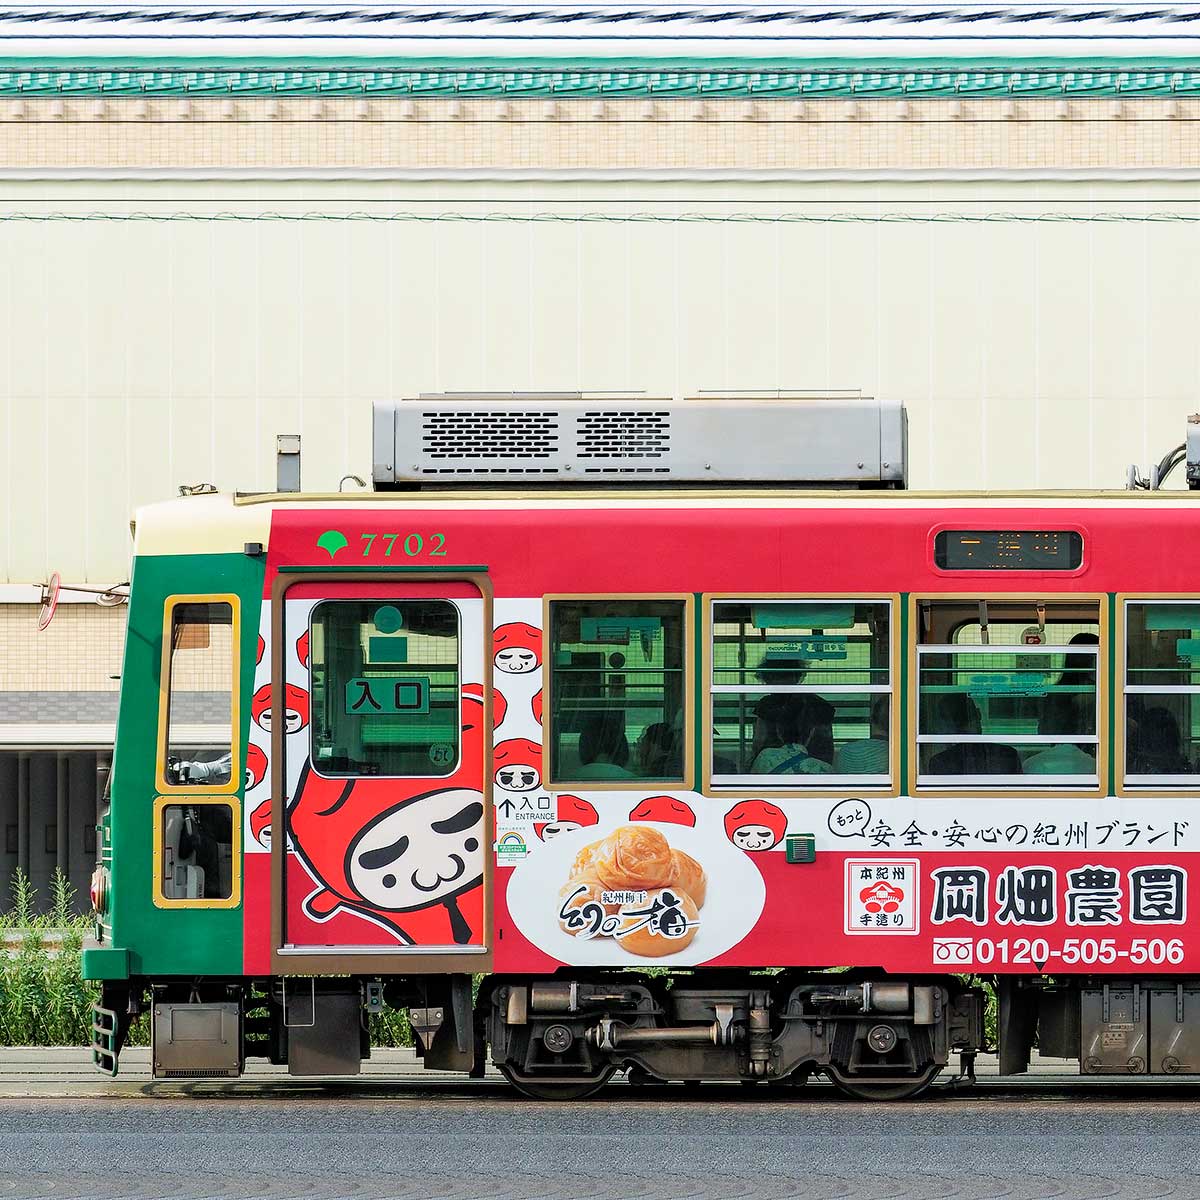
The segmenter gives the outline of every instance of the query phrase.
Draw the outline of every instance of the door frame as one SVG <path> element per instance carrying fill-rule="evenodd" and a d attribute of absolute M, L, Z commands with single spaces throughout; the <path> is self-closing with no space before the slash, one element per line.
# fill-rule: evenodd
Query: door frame
<path fill-rule="evenodd" d="M 485 567 L 328 569 L 280 568 L 271 587 L 271 683 L 272 691 L 271 770 L 272 824 L 270 884 L 271 968 L 273 975 L 426 974 L 491 973 L 494 955 L 494 810 L 492 794 L 493 710 L 493 589 Z M 484 808 L 482 949 L 424 948 L 371 949 L 334 947 L 325 950 L 284 948 L 282 939 L 285 868 L 287 791 L 284 698 L 286 654 L 285 603 L 288 591 L 295 585 L 404 584 L 424 582 L 467 583 L 478 589 L 482 601 L 483 645 L 482 675 L 484 738 L 482 791 Z"/>

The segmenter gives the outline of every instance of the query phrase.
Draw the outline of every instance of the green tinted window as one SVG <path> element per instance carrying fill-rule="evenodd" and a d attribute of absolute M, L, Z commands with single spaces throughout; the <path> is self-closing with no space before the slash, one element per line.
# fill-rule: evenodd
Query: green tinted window
<path fill-rule="evenodd" d="M 310 645 L 312 700 L 312 759 L 315 768 L 324 775 L 444 776 L 453 772 L 458 762 L 460 721 L 458 612 L 450 602 L 438 600 L 398 600 L 390 601 L 331 601 L 318 604 L 312 614 Z"/>
<path fill-rule="evenodd" d="M 685 604 L 681 601 L 584 601 L 550 602 L 550 758 L 552 777 L 561 780 L 640 780 L 666 783 L 684 780 Z"/>
<path fill-rule="evenodd" d="M 958 624 L 949 643 L 922 645 L 918 651 L 918 771 L 924 783 L 951 785 L 966 778 L 1036 776 L 1032 786 L 1091 785 L 1098 781 L 1096 762 L 1098 745 L 1099 607 L 1012 602 L 991 606 L 999 611 L 999 619 Z M 922 602 L 920 625 L 938 629 L 943 619 L 939 601 Z M 1093 619 L 1071 618 L 1082 607 L 1095 608 Z M 946 612 L 963 602 L 950 601 Z"/>
<path fill-rule="evenodd" d="M 891 680 L 890 605 L 887 601 L 835 600 L 812 601 L 766 600 L 715 601 L 712 610 L 712 772 L 714 783 L 733 786 L 827 787 L 847 784 L 882 786 L 890 781 Z"/>
<path fill-rule="evenodd" d="M 1175 783 L 1193 787 L 1200 762 L 1200 601 L 1164 601 L 1126 604 L 1125 722 L 1126 782 L 1158 786 Z"/>

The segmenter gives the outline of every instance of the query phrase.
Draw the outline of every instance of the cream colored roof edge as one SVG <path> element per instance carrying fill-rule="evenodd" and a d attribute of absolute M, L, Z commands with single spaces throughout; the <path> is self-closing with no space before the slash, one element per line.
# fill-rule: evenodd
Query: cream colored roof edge
<path fill-rule="evenodd" d="M 272 505 L 302 508 L 352 506 L 363 504 L 444 504 L 448 506 L 537 506 L 550 501 L 557 507 L 567 500 L 593 508 L 597 502 L 619 501 L 622 506 L 655 506 L 689 504 L 707 501 L 768 501 L 781 507 L 845 502 L 883 506 L 956 502 L 1003 506 L 1041 502 L 1052 505 L 1091 501 L 1139 503 L 1172 500 L 1190 504 L 1200 501 L 1200 494 L 1183 489 L 1142 490 L 1108 489 L 1079 490 L 1069 489 L 947 491 L 935 490 L 762 488 L 732 486 L 728 487 L 666 488 L 658 490 L 571 487 L 519 490 L 475 488 L 456 490 L 370 491 L 338 493 L 233 493 L 234 507 Z"/>

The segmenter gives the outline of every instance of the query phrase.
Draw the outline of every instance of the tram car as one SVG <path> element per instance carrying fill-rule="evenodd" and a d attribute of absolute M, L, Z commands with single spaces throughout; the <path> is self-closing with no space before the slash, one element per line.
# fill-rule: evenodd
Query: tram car
<path fill-rule="evenodd" d="M 190 495 L 138 511 L 118 728 L 83 974 L 102 985 L 92 1052 L 113 1074 L 132 1018 L 149 1010 L 156 1077 L 235 1077 L 256 1056 L 308 1077 L 353 1075 L 368 1052 L 371 1013 L 407 1009 L 425 1067 L 479 1075 L 490 1059 L 519 1090 L 538 1097 L 584 1097 L 624 1070 L 636 1081 L 800 1082 L 817 1073 L 858 1098 L 902 1098 L 969 1068 L 985 1042 L 983 978 L 996 983 L 1001 1071 L 1024 1071 L 1032 1051 L 1078 1059 L 1081 1073 L 1200 1073 L 1200 957 L 1190 879 L 1200 838 L 1200 507 L 1189 492 L 930 495 L 906 492 L 904 411 L 880 401 L 445 396 L 376 404 L 373 490 L 352 494 Z"/>

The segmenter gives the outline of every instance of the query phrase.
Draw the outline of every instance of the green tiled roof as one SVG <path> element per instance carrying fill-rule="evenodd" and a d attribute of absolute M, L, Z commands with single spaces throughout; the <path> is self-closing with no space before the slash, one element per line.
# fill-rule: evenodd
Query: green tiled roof
<path fill-rule="evenodd" d="M 258 68 L 254 67 L 103 69 L 88 67 L 21 69 L 0 67 L 0 97 L 154 96 L 369 96 L 487 98 L 662 98 L 754 98 L 767 100 L 795 98 L 978 97 L 1162 97 L 1200 93 L 1200 66 L 1135 69 L 1091 65 L 1074 67 L 1036 65 L 920 66 L 901 65 L 838 69 L 693 69 L 641 67 L 622 68 L 532 69 L 426 67 L 383 69 Z"/>

